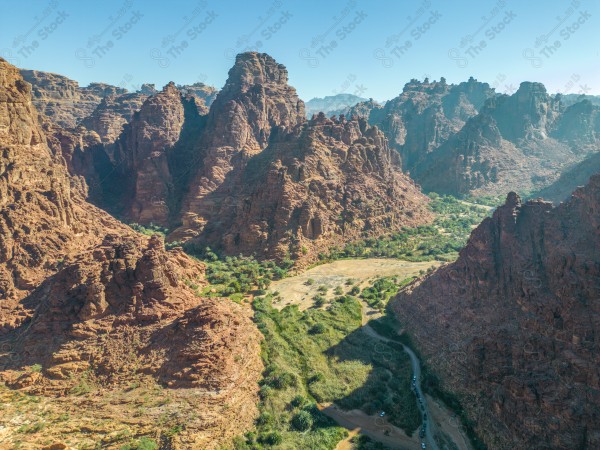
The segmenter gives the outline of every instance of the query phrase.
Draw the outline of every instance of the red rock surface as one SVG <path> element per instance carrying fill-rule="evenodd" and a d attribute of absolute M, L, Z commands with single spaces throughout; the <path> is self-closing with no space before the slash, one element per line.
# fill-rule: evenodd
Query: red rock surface
<path fill-rule="evenodd" d="M 456 262 L 445 266 L 407 288 L 393 303 L 395 311 L 425 357 L 430 368 L 441 377 L 444 388 L 457 394 L 479 434 L 490 448 L 574 449 L 600 447 L 600 371 L 600 345 L 597 334 L 600 327 L 600 257 L 600 175 L 594 175 L 585 187 L 577 190 L 569 201 L 555 208 L 549 203 L 539 200 L 522 203 L 516 193 L 509 194 L 506 203 L 476 229 Z"/>
<path fill-rule="evenodd" d="M 250 52 L 238 55 L 235 64 L 231 70 L 226 84 L 220 92 L 211 107 L 205 130 L 200 142 L 197 160 L 188 162 L 194 167 L 199 167 L 189 183 L 189 191 L 183 200 L 181 214 L 183 226 L 174 232 L 173 240 L 197 235 L 212 215 L 217 200 L 215 191 L 225 184 L 231 184 L 233 180 L 241 174 L 249 158 L 261 152 L 267 146 L 273 127 L 290 128 L 304 121 L 304 104 L 298 97 L 294 88 L 288 85 L 288 74 L 286 68 L 268 55 Z M 226 195 L 223 189 L 219 191 Z"/>
<path fill-rule="evenodd" d="M 453 135 L 413 167 L 411 173 L 425 190 L 453 194 L 493 195 L 504 194 L 512 190 L 529 192 L 541 189 L 557 180 L 562 172 L 600 149 L 598 112 L 600 108 L 582 102 L 565 109 L 557 98 L 550 96 L 541 83 L 524 82 L 513 95 L 500 95 L 487 101 L 478 115 L 470 119 L 459 132 Z"/>
<path fill-rule="evenodd" d="M 329 120 L 322 114 L 307 123 L 296 127 L 291 133 L 279 132 L 266 149 L 249 160 L 243 174 L 235 184 L 224 187 L 227 197 L 217 190 L 214 201 L 216 212 L 196 241 L 200 244 L 206 244 L 230 254 L 254 254 L 259 257 L 282 259 L 289 256 L 303 262 L 314 261 L 319 253 L 331 247 L 363 237 L 375 236 L 428 222 L 432 218 L 426 207 L 428 200 L 413 182 L 400 171 L 396 153 L 388 147 L 386 137 L 375 127 L 369 127 L 364 120 Z"/>
<path fill-rule="evenodd" d="M 163 398 L 185 403 L 177 410 L 186 414 L 186 430 L 170 441 L 171 448 L 216 448 L 250 427 L 256 414 L 257 384 L 262 368 L 259 353 L 259 333 L 250 319 L 251 310 L 224 299 L 204 299 L 196 291 L 203 286 L 203 267 L 179 250 L 165 251 L 160 237 L 144 237 L 85 201 L 86 183 L 69 175 L 63 155 L 64 149 L 76 149 L 78 136 L 42 120 L 44 126 L 55 130 L 48 143 L 31 101 L 31 86 L 21 78 L 19 71 L 0 57 L 0 377 L 11 392 L 39 393 L 48 412 L 78 404 L 72 423 L 104 423 L 108 430 L 51 427 L 43 434 L 83 444 L 92 435 L 97 443 L 103 441 L 113 426 L 128 424 L 136 435 L 157 435 L 156 420 L 152 415 L 135 416 L 136 406 L 145 400 L 130 396 L 120 401 L 118 410 L 100 401 L 104 397 L 124 395 L 133 378 L 161 390 Z M 3 442 L 20 442 L 39 447 L 38 434 L 24 436 L 15 422 L 3 422 Z M 86 394 L 90 383 L 97 388 L 82 402 L 77 397 Z M 14 403 L 3 403 L 3 418 Z M 2 387 L 1 398 L 15 398 Z M 29 370 L 39 364 L 41 371 Z"/>
<path fill-rule="evenodd" d="M 126 93 L 125 89 L 102 83 L 92 83 L 86 87 L 80 87 L 77 82 L 61 75 L 47 72 L 32 70 L 20 70 L 22 77 L 33 86 L 32 92 L 33 102 L 38 111 L 49 118 L 53 123 L 66 128 L 72 128 L 79 124 L 81 120 L 91 114 L 101 101 L 106 96 Z"/>

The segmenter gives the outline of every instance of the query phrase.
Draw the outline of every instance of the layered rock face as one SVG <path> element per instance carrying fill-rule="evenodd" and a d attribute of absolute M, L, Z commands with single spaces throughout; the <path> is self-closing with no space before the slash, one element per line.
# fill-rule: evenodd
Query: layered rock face
<path fill-rule="evenodd" d="M 20 299 L 37 285 L 65 259 L 97 242 L 98 235 L 110 230 L 122 230 L 127 229 L 106 214 L 85 202 L 85 184 L 69 176 L 60 154 L 55 155 L 50 150 L 31 101 L 31 87 L 23 79 L 16 68 L 0 59 L 0 143 L 2 147 L 0 158 L 0 237 L 0 299 Z M 1 302 L 5 307 L 12 307 L 12 302 Z"/>
<path fill-rule="evenodd" d="M 189 286 L 193 283 L 203 286 L 203 265 L 192 261 L 181 251 L 165 252 L 161 238 L 122 237 L 108 234 L 102 243 L 47 280 L 26 299 L 25 306 L 33 311 L 31 322 L 0 340 L 2 348 L 10 347 L 10 355 L 0 355 L 0 378 L 8 387 L 32 394 L 59 395 L 76 390 L 83 380 L 91 386 L 100 386 L 105 396 L 124 389 L 131 390 L 131 384 L 165 386 L 160 395 L 165 397 L 165 403 L 180 402 L 176 409 L 178 417 L 187 417 L 184 430 L 167 440 L 171 448 L 215 448 L 228 442 L 242 430 L 250 428 L 256 415 L 257 383 L 262 370 L 258 331 L 252 323 L 250 309 L 225 300 L 200 298 Z M 151 411 L 143 415 L 134 415 L 134 403 L 122 405 L 118 415 L 113 408 L 103 412 L 102 420 L 120 427 L 124 419 L 135 432 L 157 434 L 159 427 Z M 92 396 L 85 405 L 80 405 L 75 421 L 98 418 L 98 401 Z M 95 426 L 81 434 L 89 438 L 101 439 L 101 427 Z M 23 373 L 23 369 L 37 364 L 44 368 L 40 371 Z M 85 442 L 76 429 L 67 435 L 80 442 Z M 64 439 L 59 429 L 53 428 L 46 434 Z M 48 410 L 52 412 L 54 405 L 51 401 Z"/>
<path fill-rule="evenodd" d="M 557 179 L 562 171 L 581 160 L 585 155 L 598 150 L 600 143 L 596 138 L 597 114 L 592 108 L 577 104 L 563 110 L 559 101 L 549 96 L 541 83 L 524 82 L 513 96 L 503 95 L 488 100 L 478 116 L 473 118 L 456 134 L 418 164 L 412 173 L 426 190 L 456 194 L 500 194 L 516 188 L 522 191 L 534 191 L 548 185 Z"/>
<path fill-rule="evenodd" d="M 102 143 L 109 144 L 114 143 L 123 130 L 124 126 L 129 123 L 134 113 L 140 110 L 143 103 L 149 96 L 143 93 L 125 93 L 127 94 L 111 95 L 104 97 L 90 115 L 82 119 L 80 124 L 87 129 L 95 132 L 100 136 Z"/>
<path fill-rule="evenodd" d="M 457 394 L 474 426 L 489 448 L 500 449 L 524 448 L 543 449 L 596 448 L 600 446 L 600 418 L 597 413 L 600 402 L 600 344 L 597 333 L 600 328 L 600 175 L 594 175 L 586 186 L 574 192 L 570 200 L 555 208 L 549 203 L 539 200 L 522 203 L 516 193 L 509 194 L 506 203 L 476 229 L 457 261 L 412 284 L 397 297 L 393 304 L 396 314 L 416 343 L 431 369 L 440 376 L 444 388 Z"/>
<path fill-rule="evenodd" d="M 84 118 L 91 114 L 105 96 L 127 93 L 125 89 L 101 83 L 93 83 L 86 87 L 80 88 L 77 82 L 66 77 L 52 73 L 32 70 L 21 70 L 22 77 L 33 86 L 32 96 L 34 104 L 39 111 L 48 117 L 59 126 L 67 128 L 73 128 Z"/>
<path fill-rule="evenodd" d="M 78 136 L 42 119 L 43 126 L 60 129 L 47 140 L 31 100 L 31 88 L 15 68 L 0 58 L 0 378 L 5 386 L 1 391 L 3 406 L 3 442 L 9 445 L 25 444 L 37 448 L 53 441 L 58 445 L 88 446 L 116 438 L 110 434 L 126 423 L 132 436 L 153 435 L 175 448 L 215 448 L 229 443 L 231 438 L 251 426 L 256 413 L 257 382 L 260 377 L 259 334 L 250 319 L 251 310 L 228 301 L 201 298 L 196 290 L 203 285 L 203 267 L 178 250 L 165 251 L 161 239 L 144 237 L 85 201 L 86 183 L 68 174 L 62 149 L 75 147 Z M 131 394 L 134 379 L 181 413 L 186 430 L 175 437 L 163 436 L 156 426 L 162 413 L 137 414 L 137 407 L 149 393 Z M 18 391 L 38 394 L 45 409 L 27 408 L 34 421 L 73 414 L 67 422 L 57 420 L 42 433 L 23 436 L 19 422 L 20 411 L 12 411 Z M 137 136 L 145 146 L 146 133 Z M 106 398 L 119 399 L 114 403 L 105 403 Z"/>
<path fill-rule="evenodd" d="M 263 150 L 267 145 L 272 131 L 275 127 L 287 129 L 304 122 L 304 104 L 298 97 L 295 90 L 287 84 L 288 76 L 287 69 L 268 55 L 250 52 L 238 55 L 234 67 L 230 70 L 227 82 L 211 106 L 205 130 L 200 143 L 197 157 L 188 163 L 196 169 L 195 174 L 191 179 L 188 193 L 183 201 L 181 215 L 183 226 L 174 232 L 174 239 L 188 238 L 198 234 L 210 218 L 215 208 L 230 192 L 224 185 L 233 186 L 235 178 L 239 176 L 249 158 Z"/>
<path fill-rule="evenodd" d="M 174 84 L 170 83 L 159 93 L 147 99 L 139 112 L 135 115 L 116 145 L 116 154 L 114 158 L 118 167 L 118 172 L 130 177 L 125 189 L 130 194 L 125 199 L 124 215 L 136 222 L 168 225 L 169 217 L 168 201 L 170 195 L 169 190 L 173 182 L 168 160 L 168 153 L 179 140 L 185 119 L 184 105 L 181 94 Z"/>
<path fill-rule="evenodd" d="M 278 132 L 266 149 L 249 160 L 243 173 L 233 186 L 226 187 L 227 197 L 222 197 L 218 189 L 214 196 L 220 200 L 213 202 L 218 212 L 207 224 L 197 241 L 223 250 L 229 254 L 255 254 L 260 257 L 282 259 L 288 255 L 301 261 L 313 261 L 320 251 L 326 251 L 329 247 L 363 237 L 375 236 L 428 222 L 431 218 L 426 206 L 428 200 L 407 176 L 400 171 L 396 153 L 388 147 L 386 137 L 375 127 L 369 127 L 364 119 L 347 121 L 343 116 L 338 120 L 330 120 L 322 114 L 288 133 Z"/>
<path fill-rule="evenodd" d="M 385 134 L 393 147 L 400 153 L 404 170 L 412 172 L 419 161 L 447 140 L 450 136 L 459 131 L 468 119 L 476 115 L 486 100 L 494 95 L 493 91 L 487 83 L 480 83 L 472 78 L 458 85 L 448 85 L 443 78 L 438 82 L 412 80 L 405 85 L 402 94 L 386 103 L 382 109 L 374 108 L 369 117 L 369 123 L 378 125 Z"/>

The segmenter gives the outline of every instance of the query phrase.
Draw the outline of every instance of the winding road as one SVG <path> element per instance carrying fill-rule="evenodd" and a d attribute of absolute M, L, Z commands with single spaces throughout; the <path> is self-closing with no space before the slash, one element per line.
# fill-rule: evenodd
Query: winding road
<path fill-rule="evenodd" d="M 433 420 L 429 420 L 433 417 L 428 407 L 426 398 L 423 394 L 420 383 L 421 373 L 420 362 L 415 353 L 408 347 L 403 344 L 401 344 L 404 350 L 409 356 L 416 381 L 414 385 L 415 387 L 415 394 L 420 401 L 419 403 L 424 408 L 419 408 L 423 419 L 423 423 L 426 427 L 426 432 L 424 440 L 428 448 L 435 450 L 440 450 L 434 438 L 433 428 L 434 426 Z M 389 338 L 379 335 L 368 323 L 364 323 L 366 317 L 364 313 L 367 307 L 363 301 L 363 330 L 370 336 L 384 342 L 392 342 Z"/>
<path fill-rule="evenodd" d="M 471 450 L 468 440 L 461 432 L 455 417 L 441 405 L 424 395 L 420 384 L 421 368 L 419 359 L 411 349 L 403 345 L 404 351 L 409 355 L 413 373 L 416 377 L 414 392 L 420 397 L 419 407 L 426 430 L 424 438 L 420 439 L 418 434 L 410 438 L 400 429 L 390 424 L 384 417 L 370 416 L 359 410 L 345 411 L 332 404 L 320 404 L 319 409 L 342 426 L 350 430 L 350 436 L 338 444 L 337 450 L 352 449 L 350 439 L 358 433 L 364 434 L 390 448 L 404 450 L 420 450 L 424 441 L 427 449 L 442 450 L 449 448 L 457 448 L 461 450 Z M 373 276 L 391 276 L 396 275 L 406 279 L 433 265 L 439 265 L 439 262 L 416 263 L 398 260 L 378 259 L 362 259 L 358 260 L 343 260 L 318 266 L 301 274 L 274 282 L 269 290 L 280 294 L 281 302 L 273 305 L 279 309 L 295 303 L 302 310 L 314 305 L 312 298 L 318 293 L 319 286 L 326 285 L 331 291 L 337 286 L 343 286 L 347 291 L 351 288 L 344 282 L 350 278 L 359 283 L 361 287 L 365 287 Z M 365 302 L 361 300 L 362 318 L 361 322 L 363 331 L 373 338 L 386 343 L 393 341 L 379 334 L 369 325 L 369 321 L 383 316 L 380 311 L 372 308 Z M 435 440 L 436 435 L 452 441 L 453 446 L 440 448 L 439 443 L 445 439 Z"/>

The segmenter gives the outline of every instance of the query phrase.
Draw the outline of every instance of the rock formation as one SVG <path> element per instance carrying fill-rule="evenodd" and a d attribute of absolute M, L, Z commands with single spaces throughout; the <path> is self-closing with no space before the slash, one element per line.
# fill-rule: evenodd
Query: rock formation
<path fill-rule="evenodd" d="M 343 116 L 338 120 L 327 119 L 322 113 L 309 122 L 298 126 L 289 133 L 278 132 L 264 151 L 249 159 L 244 172 L 232 186 L 222 186 L 228 193 L 223 197 L 218 188 L 213 194 L 218 200 L 212 202 L 216 211 L 197 240 L 231 254 L 255 254 L 260 257 L 282 259 L 288 256 L 298 260 L 314 260 L 320 251 L 325 251 L 333 245 L 342 244 L 362 237 L 375 236 L 428 222 L 431 218 L 426 206 L 428 200 L 407 176 L 400 171 L 396 153 L 388 147 L 386 137 L 375 127 L 369 127 L 364 119 L 347 121 Z"/>
<path fill-rule="evenodd" d="M 46 72 L 31 70 L 21 70 L 22 77 L 33 86 L 32 94 L 35 107 L 43 114 L 50 118 L 56 124 L 66 128 L 73 128 L 84 118 L 90 115 L 103 98 L 107 96 L 126 93 L 125 89 L 101 83 L 92 83 L 88 86 L 83 88 L 75 81 L 61 75 Z"/>
<path fill-rule="evenodd" d="M 469 119 L 463 128 L 418 162 L 410 172 L 426 191 L 450 193 L 455 195 L 468 194 L 481 195 L 502 194 L 515 189 L 527 192 L 538 190 L 557 180 L 561 172 L 580 161 L 587 155 L 600 150 L 600 142 L 598 138 L 598 108 L 587 102 L 579 103 L 564 109 L 558 100 L 548 95 L 543 85 L 539 83 L 523 82 L 515 95 L 502 95 L 489 99 L 478 115 Z"/>
<path fill-rule="evenodd" d="M 260 376 L 259 335 L 250 318 L 251 311 L 228 300 L 202 298 L 197 290 L 204 285 L 202 266 L 178 250 L 165 251 L 161 238 L 142 236 L 86 201 L 86 184 L 81 178 L 69 176 L 63 152 L 76 164 L 83 137 L 100 141 L 98 134 L 89 131 L 73 132 L 38 117 L 31 100 L 31 85 L 23 80 L 18 70 L 0 58 L 0 378 L 2 382 L 3 423 L 2 442 L 10 446 L 26 444 L 38 448 L 54 441 L 62 449 L 66 445 L 83 446 L 123 442 L 113 432 L 126 424 L 125 432 L 135 436 L 152 436 L 171 448 L 217 448 L 250 427 L 256 414 L 257 382 Z M 155 412 L 140 416 L 135 412 L 149 394 L 131 394 L 133 380 L 175 406 L 179 420 L 169 426 L 185 426 L 185 430 L 173 437 Z M 15 395 L 38 394 L 44 413 L 30 407 L 26 413 L 54 424 L 42 433 L 23 435 L 19 410 L 13 410 Z M 62 418 L 67 410 L 73 415 L 66 423 Z M 53 131 L 47 140 L 43 129 Z M 148 145 L 142 132 L 139 142 Z M 119 398 L 115 404 L 104 400 Z"/>
<path fill-rule="evenodd" d="M 489 448 L 500 449 L 524 448 L 547 449 L 596 448 L 600 446 L 600 418 L 597 413 L 600 402 L 600 344 L 597 331 L 600 327 L 600 257 L 600 175 L 594 175 L 586 186 L 575 191 L 569 201 L 554 208 L 547 202 L 536 200 L 523 204 L 515 193 L 509 193 L 505 204 L 475 229 L 457 261 L 408 286 L 393 303 L 395 312 L 425 358 L 428 366 L 441 378 L 443 389 L 456 393 L 476 430 Z"/>
<path fill-rule="evenodd" d="M 20 299 L 35 287 L 64 260 L 88 246 L 97 242 L 99 236 L 110 230 L 122 231 L 127 228 L 85 201 L 85 184 L 80 180 L 70 178 L 60 154 L 53 154 L 50 150 L 31 101 L 31 86 L 20 76 L 19 71 L 4 60 L 0 60 L 0 141 L 2 148 L 0 159 L 0 236 L 0 299 Z M 1 302 L 6 307 L 8 302 Z"/>
<path fill-rule="evenodd" d="M 412 173 L 416 164 L 462 128 L 466 121 L 477 114 L 487 98 L 493 97 L 493 91 L 487 83 L 480 83 L 472 78 L 458 85 L 450 85 L 442 78 L 439 82 L 426 80 L 422 82 L 412 80 L 407 83 L 399 96 L 387 102 L 382 109 L 375 109 L 370 113 L 369 122 L 380 127 L 392 145 L 401 155 L 403 168 Z"/>
<path fill-rule="evenodd" d="M 147 94 L 137 93 L 127 93 L 123 94 L 105 96 L 91 114 L 81 120 L 81 124 L 87 129 L 95 132 L 100 136 L 102 143 L 109 144 L 114 143 L 123 130 L 125 124 L 129 123 L 134 113 L 140 110 L 141 106 L 148 96 Z"/>
<path fill-rule="evenodd" d="M 266 54 L 250 52 L 238 55 L 235 64 L 229 72 L 228 80 L 211 106 L 205 130 L 200 143 L 196 159 L 187 163 L 196 168 L 189 185 L 189 191 L 184 199 L 181 214 L 183 226 L 175 231 L 174 239 L 188 238 L 199 233 L 214 211 L 214 206 L 232 192 L 221 185 L 233 186 L 233 181 L 243 170 L 249 158 L 259 153 L 267 146 L 273 128 L 290 128 L 304 121 L 304 104 L 298 97 L 295 90 L 287 84 L 288 76 L 286 68 Z M 215 192 L 219 188 L 219 198 Z"/>
<path fill-rule="evenodd" d="M 202 264 L 191 261 L 182 251 L 165 252 L 161 237 L 146 239 L 108 235 L 93 251 L 85 253 L 47 280 L 24 301 L 24 307 L 32 310 L 32 320 L 0 340 L 0 346 L 11 350 L 10 355 L 0 356 L 0 378 L 9 388 L 37 395 L 62 396 L 67 392 L 80 392 L 82 382 L 103 392 L 104 397 L 130 391 L 132 385 L 163 386 L 161 393 L 164 402 L 177 402 L 176 415 L 184 420 L 185 428 L 174 436 L 167 435 L 169 428 L 152 420 L 152 412 L 141 416 L 132 415 L 136 404 L 143 404 L 143 394 L 121 407 L 120 416 L 112 408 L 103 412 L 101 422 L 121 428 L 124 420 L 137 433 L 159 436 L 173 448 L 216 448 L 252 425 L 256 412 L 257 384 L 262 368 L 259 352 L 259 333 L 251 321 L 251 310 L 224 299 L 199 298 L 191 285 L 204 285 Z M 83 442 L 89 438 L 102 439 L 102 430 L 99 426 L 80 434 L 76 428 L 66 435 L 61 435 L 60 424 L 44 433 L 62 440 L 68 438 Z M 86 405 L 79 407 L 74 422 L 97 418 L 98 396 L 90 396 Z M 25 370 L 35 365 L 42 368 L 38 373 Z M 48 412 L 57 407 L 50 399 Z"/>

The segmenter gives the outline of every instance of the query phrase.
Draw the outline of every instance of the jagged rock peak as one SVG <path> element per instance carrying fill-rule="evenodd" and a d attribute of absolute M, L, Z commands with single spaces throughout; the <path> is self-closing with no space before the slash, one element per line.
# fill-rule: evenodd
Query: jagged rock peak
<path fill-rule="evenodd" d="M 288 83 L 288 73 L 286 67 L 282 64 L 277 63 L 270 55 L 264 53 L 250 52 L 237 54 L 235 65 L 229 70 L 228 79 L 223 90 L 230 89 L 237 89 L 247 87 L 258 84 L 267 84 L 271 83 L 285 85 Z"/>

